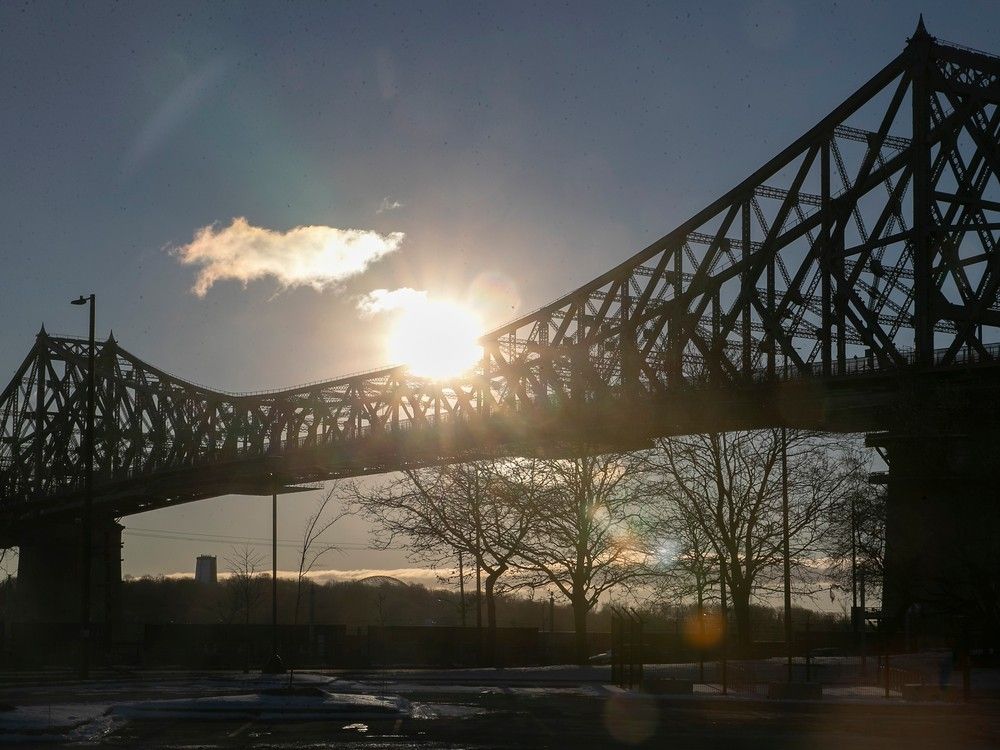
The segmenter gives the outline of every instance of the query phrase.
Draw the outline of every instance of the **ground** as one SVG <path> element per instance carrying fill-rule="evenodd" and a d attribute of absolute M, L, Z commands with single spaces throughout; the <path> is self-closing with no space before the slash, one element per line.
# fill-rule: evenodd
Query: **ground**
<path fill-rule="evenodd" d="M 990 698 L 969 703 L 908 703 L 862 696 L 813 702 L 775 701 L 737 696 L 722 697 L 708 685 L 692 696 L 656 697 L 608 686 L 605 672 L 597 668 L 577 674 L 570 670 L 427 672 L 377 672 L 330 675 L 303 675 L 300 681 L 323 691 L 399 698 L 406 715 L 322 720 L 284 719 L 280 714 L 193 719 L 184 712 L 207 696 L 211 705 L 233 705 L 231 696 L 275 686 L 253 675 L 160 673 L 125 676 L 103 675 L 85 683 L 55 674 L 7 675 L 0 683 L 0 703 L 17 704 L 16 711 L 0 712 L 0 742 L 15 746 L 46 739 L 53 746 L 176 748 L 550 748 L 565 750 L 624 747 L 689 748 L 853 748 L 992 748 L 1000 746 L 1000 704 Z M 166 718 L 136 718 L 145 704 L 162 707 L 165 699 L 178 700 L 179 712 Z"/>

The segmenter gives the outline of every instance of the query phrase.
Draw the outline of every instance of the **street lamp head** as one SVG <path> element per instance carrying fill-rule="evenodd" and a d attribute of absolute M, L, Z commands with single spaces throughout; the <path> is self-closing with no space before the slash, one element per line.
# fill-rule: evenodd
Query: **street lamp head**
<path fill-rule="evenodd" d="M 82 305 L 87 304 L 90 298 L 83 296 L 85 295 L 80 295 L 78 299 L 71 300 L 71 304 L 76 305 Z"/>

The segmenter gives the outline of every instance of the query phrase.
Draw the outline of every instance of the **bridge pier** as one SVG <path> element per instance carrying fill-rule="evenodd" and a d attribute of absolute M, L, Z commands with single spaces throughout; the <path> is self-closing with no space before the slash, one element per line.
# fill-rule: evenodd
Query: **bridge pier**
<path fill-rule="evenodd" d="M 1000 462 L 1000 430 L 965 428 L 956 420 L 952 429 L 935 434 L 883 434 L 870 437 L 869 442 L 885 448 L 889 462 L 883 600 L 883 611 L 891 626 L 901 624 L 912 606 L 927 629 L 940 633 L 953 628 L 957 616 L 996 630 L 1000 591 L 1000 492 L 996 469 Z"/>
<path fill-rule="evenodd" d="M 24 534 L 19 545 L 16 622 L 79 622 L 81 614 L 81 531 L 78 522 L 45 527 Z M 93 527 L 91 565 L 91 604 L 90 619 L 93 624 L 120 621 L 121 553 L 121 535 L 123 527 L 113 519 L 95 519 Z"/>

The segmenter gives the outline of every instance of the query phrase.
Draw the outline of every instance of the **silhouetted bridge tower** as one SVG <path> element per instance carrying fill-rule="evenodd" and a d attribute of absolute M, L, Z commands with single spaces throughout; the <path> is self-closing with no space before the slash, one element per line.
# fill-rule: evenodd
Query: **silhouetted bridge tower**
<path fill-rule="evenodd" d="M 287 491 L 298 482 L 395 470 L 403 466 L 596 441 L 611 447 L 643 446 L 655 436 L 782 425 L 823 430 L 867 432 L 889 459 L 890 519 L 889 606 L 961 593 L 974 584 L 973 570 L 997 581 L 988 554 L 1000 536 L 994 464 L 1000 456 L 1000 251 L 1000 58 L 929 37 L 921 22 L 903 52 L 804 135 L 715 202 L 662 238 L 581 288 L 483 337 L 484 359 L 472 374 L 437 383 L 391 368 L 281 391 L 235 395 L 194 385 L 137 359 L 109 338 L 97 351 L 96 510 L 104 519 L 105 543 L 116 550 L 93 575 L 115 581 L 118 529 L 113 520 L 133 513 L 224 494 Z M 60 617 L 58 592 L 75 590 L 71 579 L 82 494 L 80 441 L 85 412 L 86 342 L 43 332 L 0 399 L 0 544 L 21 546 L 21 581 L 46 593 L 30 616 Z M 75 594 L 64 613 L 75 618 Z"/>

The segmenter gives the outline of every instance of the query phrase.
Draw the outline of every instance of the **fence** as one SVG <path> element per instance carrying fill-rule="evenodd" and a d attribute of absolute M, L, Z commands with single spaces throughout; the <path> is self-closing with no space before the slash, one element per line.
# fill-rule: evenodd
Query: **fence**
<path fill-rule="evenodd" d="M 611 634 L 611 677 L 614 684 L 629 688 L 642 685 L 644 661 L 643 646 L 643 620 L 635 611 L 622 607 L 612 607 Z"/>

